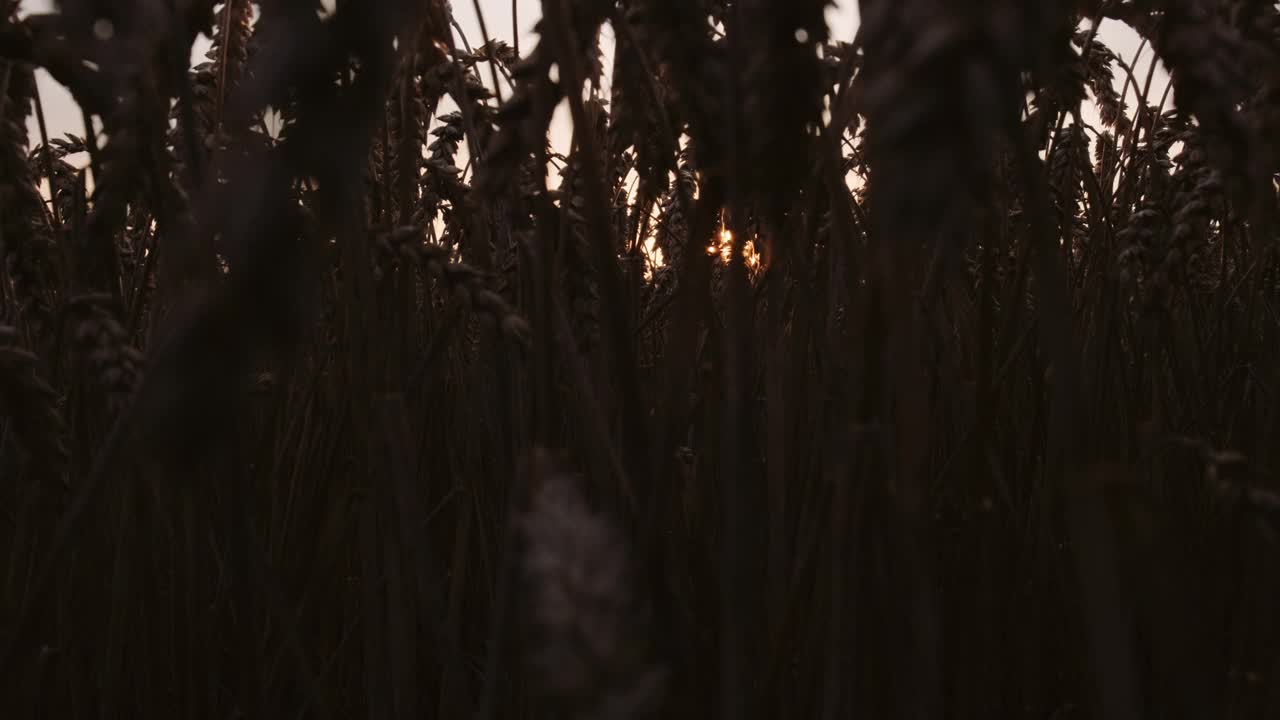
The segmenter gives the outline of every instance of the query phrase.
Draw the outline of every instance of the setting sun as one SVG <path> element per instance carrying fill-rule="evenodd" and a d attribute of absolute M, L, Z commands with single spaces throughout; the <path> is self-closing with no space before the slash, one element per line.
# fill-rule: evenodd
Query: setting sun
<path fill-rule="evenodd" d="M 706 251 L 708 255 L 717 255 L 722 262 L 728 263 L 732 256 L 734 239 L 732 233 L 729 229 L 722 227 L 716 236 L 714 242 L 707 247 Z M 753 271 L 758 269 L 761 264 L 761 257 L 755 246 L 755 241 L 751 240 L 743 243 L 744 262 L 748 269 Z"/>

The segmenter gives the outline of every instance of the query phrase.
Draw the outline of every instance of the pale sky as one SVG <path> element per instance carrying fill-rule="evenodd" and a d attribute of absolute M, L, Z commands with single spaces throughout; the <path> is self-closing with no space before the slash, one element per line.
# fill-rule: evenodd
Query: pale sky
<path fill-rule="evenodd" d="M 484 16 L 490 36 L 511 42 L 513 38 L 512 6 L 510 0 L 452 0 L 454 15 L 467 38 L 474 46 L 482 43 L 476 8 L 477 3 Z M 39 75 L 39 87 L 51 136 L 57 137 L 67 132 L 83 134 L 83 126 L 80 114 L 65 89 L 41 71 Z M 828 20 L 834 39 L 852 41 L 858 22 L 857 0 L 837 0 L 836 5 L 828 10 Z M 1098 36 L 1127 62 L 1132 59 L 1139 46 L 1138 38 L 1130 29 L 1113 21 L 1105 21 Z M 540 13 L 541 0 L 517 0 L 521 48 L 523 52 L 537 41 L 532 28 Z M 553 145 L 562 151 L 569 134 L 569 123 L 566 109 L 562 107 L 552 128 Z M 24 12 L 48 12 L 53 5 L 53 0 L 21 0 L 20 6 Z M 1134 69 L 1140 81 L 1144 80 L 1151 56 L 1149 49 L 1144 49 L 1143 56 Z M 202 59 L 208 47 L 208 39 L 201 36 L 193 50 L 193 59 Z M 1153 87 L 1162 88 L 1167 80 L 1162 68 L 1158 68 Z M 606 69 L 610 66 L 612 46 L 606 30 L 605 55 Z M 1096 114 L 1086 112 L 1086 122 L 1094 122 Z M 32 127 L 32 142 L 38 141 L 34 121 Z M 1132 107 L 1134 97 L 1131 90 L 1126 103 Z M 509 88 L 503 87 L 503 97 L 509 96 Z M 326 5 L 331 5 L 333 0 L 324 0 Z M 1117 85 L 1122 84 L 1122 78 L 1117 77 Z M 487 82 L 488 73 L 481 73 Z"/>

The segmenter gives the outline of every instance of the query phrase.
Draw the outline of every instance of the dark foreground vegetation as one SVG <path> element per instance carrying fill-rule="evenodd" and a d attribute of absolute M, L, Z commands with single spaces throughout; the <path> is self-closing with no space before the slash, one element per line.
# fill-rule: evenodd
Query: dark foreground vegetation
<path fill-rule="evenodd" d="M 1271 0 L 861 0 L 862 25 L 853 44 L 831 42 L 819 0 L 544 0 L 536 46 L 456 36 L 444 0 L 350 0 L 325 13 L 315 0 L 62 0 L 55 13 L 18 19 L 15 0 L 0 0 L 0 716 L 7 718 L 1136 718 L 1280 717 L 1280 402 L 1280 306 L 1276 174 L 1280 166 L 1280 16 Z M 1169 92 L 1110 51 L 1094 32 L 1105 17 L 1130 25 L 1172 73 Z M 33 78 L 40 67 L 71 90 L 92 133 L 51 138 Z M 557 106 L 569 108 L 572 147 L 554 154 L 548 129 Z M 198 34 L 214 38 L 207 63 L 187 67 Z M 601 61 L 601 25 L 617 40 L 612 66 Z"/>

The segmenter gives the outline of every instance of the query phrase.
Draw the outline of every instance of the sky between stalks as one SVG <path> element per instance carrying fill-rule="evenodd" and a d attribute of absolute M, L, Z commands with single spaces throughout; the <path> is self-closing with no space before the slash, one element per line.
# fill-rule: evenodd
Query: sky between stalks
<path fill-rule="evenodd" d="M 540 16 L 541 0 L 516 0 L 516 18 L 513 17 L 511 0 L 479 0 L 478 5 L 491 38 L 513 42 L 515 27 L 519 28 L 521 52 L 527 52 L 538 40 L 532 28 Z M 38 71 L 38 84 L 46 115 L 47 128 L 52 138 L 68 134 L 85 135 L 82 117 L 69 92 L 43 71 Z M 1141 48 L 1141 54 L 1133 65 L 1135 77 L 1144 79 L 1154 56 L 1131 29 L 1119 23 L 1108 20 L 1102 23 L 1098 37 L 1123 60 L 1130 63 Z M 480 45 L 484 43 L 475 0 L 453 0 L 452 5 L 456 21 L 455 38 L 459 47 Z M 858 26 L 858 0 L 838 0 L 828 9 L 827 17 L 833 40 L 851 41 Z M 551 131 L 553 151 L 567 153 L 571 135 L 571 122 L 566 104 L 562 103 L 553 120 Z M 20 0 L 20 13 L 50 12 L 55 6 L 54 0 Z M 612 62 L 613 40 L 607 24 L 602 36 L 606 84 Z M 192 65 L 203 62 L 210 45 L 209 37 L 199 36 L 192 50 Z M 1169 79 L 1164 68 L 1158 64 L 1153 79 L 1153 96 L 1159 98 Z M 1081 116 L 1087 124 L 1094 124 L 1099 120 L 1093 107 L 1087 103 Z M 29 122 L 33 143 L 38 141 L 39 135 L 34 118 Z M 1116 84 L 1118 92 L 1123 87 L 1123 77 L 1117 72 Z M 459 164 L 466 162 L 466 146 L 459 153 Z M 1135 90 L 1130 88 L 1125 104 L 1132 104 Z M 331 11 L 335 0 L 322 0 L 324 6 Z M 510 97 L 510 87 L 502 87 L 502 97 Z M 442 102 L 441 113 L 452 109 Z M 481 73 L 482 79 L 489 85 L 489 75 Z"/>

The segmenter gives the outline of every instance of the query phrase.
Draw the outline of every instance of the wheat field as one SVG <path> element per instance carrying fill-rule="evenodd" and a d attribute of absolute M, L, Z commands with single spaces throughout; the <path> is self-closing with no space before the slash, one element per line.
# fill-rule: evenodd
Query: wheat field
<path fill-rule="evenodd" d="M 1268 0 L 859 0 L 857 34 L 837 40 L 825 0 L 543 0 L 531 34 L 501 37 L 529 4 L 433 0 L 61 0 L 35 11 L 0 1 L 0 718 L 566 718 L 1257 719 L 1280 717 L 1280 71 L 1280 5 Z M 1104 23 L 1136 38 L 1133 53 L 1108 47 Z M 39 75 L 69 94 L 54 119 Z"/>

